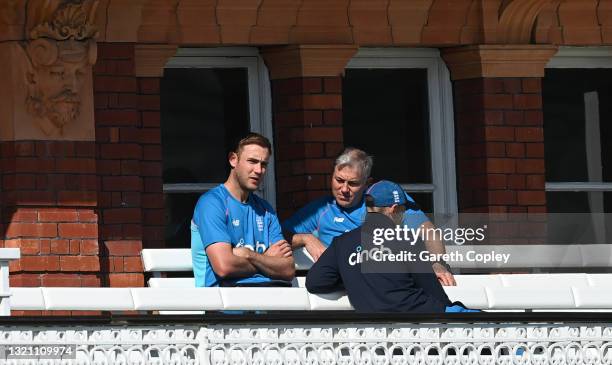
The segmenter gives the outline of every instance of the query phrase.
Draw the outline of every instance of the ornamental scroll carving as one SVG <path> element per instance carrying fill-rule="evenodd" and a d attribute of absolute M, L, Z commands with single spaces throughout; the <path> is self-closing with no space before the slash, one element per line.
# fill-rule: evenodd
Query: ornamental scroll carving
<path fill-rule="evenodd" d="M 66 126 L 77 119 L 81 110 L 84 79 L 91 74 L 91 66 L 96 62 L 97 52 L 95 38 L 97 33 L 94 23 L 98 0 L 66 0 L 60 1 L 44 0 L 35 2 L 32 11 L 34 17 L 26 41 L 23 46 L 28 59 L 25 78 L 27 87 L 26 110 L 33 117 L 38 128 L 47 136 L 62 136 Z"/>

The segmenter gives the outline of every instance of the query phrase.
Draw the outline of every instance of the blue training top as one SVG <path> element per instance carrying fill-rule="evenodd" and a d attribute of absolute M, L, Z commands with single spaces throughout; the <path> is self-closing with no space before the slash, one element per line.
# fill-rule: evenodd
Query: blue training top
<path fill-rule="evenodd" d="M 325 246 L 329 246 L 332 242 L 333 238 L 358 227 L 362 224 L 367 212 L 364 198 L 361 203 L 351 208 L 344 208 L 338 205 L 333 196 L 327 196 L 318 199 L 308 204 L 298 211 L 283 223 L 282 227 L 286 232 L 302 234 L 306 233 L 315 235 Z M 420 210 L 417 207 L 416 210 L 408 209 L 404 214 L 403 224 L 415 229 L 428 220 L 427 216 Z M 409 202 L 414 203 L 413 198 L 406 194 Z"/>
<path fill-rule="evenodd" d="M 242 203 L 234 198 L 222 183 L 200 197 L 196 205 L 191 223 L 191 244 L 194 275 L 197 287 L 219 286 L 221 278 L 214 272 L 206 254 L 206 249 L 209 245 L 219 242 L 228 242 L 234 247 L 244 246 L 261 254 L 265 252 L 269 246 L 283 239 L 279 222 L 275 212 L 268 202 L 254 194 L 250 194 L 247 203 Z M 233 285 L 239 283 L 249 283 L 269 281 L 271 279 L 257 272 L 252 277 L 224 279 L 224 285 Z"/>

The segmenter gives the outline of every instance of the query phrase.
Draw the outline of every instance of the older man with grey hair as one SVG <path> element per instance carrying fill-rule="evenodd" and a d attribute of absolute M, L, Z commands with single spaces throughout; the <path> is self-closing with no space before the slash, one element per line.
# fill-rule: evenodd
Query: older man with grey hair
<path fill-rule="evenodd" d="M 373 163 L 372 157 L 362 150 L 348 147 L 336 159 L 331 182 L 331 195 L 320 198 L 306 205 L 285 221 L 282 225 L 285 236 L 291 244 L 293 249 L 304 247 L 316 262 L 335 237 L 361 226 L 366 214 L 366 208 L 363 194 L 367 186 Z M 403 224 L 415 229 L 420 226 L 424 229 L 430 229 L 435 228 L 411 197 L 407 194 L 408 208 L 404 214 Z M 439 281 L 444 285 L 451 286 L 456 284 L 453 276 L 445 262 L 441 261 L 433 264 L 434 271 Z M 433 238 L 425 242 L 426 248 L 432 253 L 440 254 L 445 252 L 444 244 L 439 239 Z"/>

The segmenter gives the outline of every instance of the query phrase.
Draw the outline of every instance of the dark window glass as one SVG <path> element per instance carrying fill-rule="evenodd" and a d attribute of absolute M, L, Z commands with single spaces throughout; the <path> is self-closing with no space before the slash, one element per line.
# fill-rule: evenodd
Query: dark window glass
<path fill-rule="evenodd" d="M 612 242 L 612 215 L 603 213 L 612 213 L 612 192 L 547 192 L 548 223 L 548 243 L 568 244 L 575 243 L 592 244 L 597 243 L 601 244 Z"/>
<path fill-rule="evenodd" d="M 213 183 L 225 181 L 229 172 L 227 153 L 239 137 L 247 133 L 249 129 L 248 83 L 247 69 L 166 69 L 161 82 L 161 115 L 163 170 L 163 184 L 190 183 Z M 164 197 L 166 220 L 165 239 L 167 247 L 190 247 L 190 222 L 195 204 L 201 193 L 165 193 Z"/>
<path fill-rule="evenodd" d="M 433 213 L 433 194 L 431 193 L 415 193 L 409 192 L 408 194 L 412 197 L 417 204 L 424 213 Z"/>
<path fill-rule="evenodd" d="M 183 69 L 166 69 L 161 82 L 161 110 L 163 169 L 164 183 L 221 182 L 225 180 L 229 171 L 227 160 L 227 153 L 235 139 L 249 131 L 248 81 L 246 69 L 207 69 L 185 68 Z"/>
<path fill-rule="evenodd" d="M 190 223 L 193 213 L 195 205 L 201 194 L 199 193 L 176 193 L 174 194 L 164 194 L 165 212 L 166 221 L 165 224 L 165 232 L 164 236 L 166 247 L 173 248 L 190 247 Z"/>
<path fill-rule="evenodd" d="M 372 176 L 378 179 L 386 179 L 401 183 L 432 183 L 431 166 L 427 82 L 427 73 L 425 69 L 347 69 L 343 82 L 343 128 L 345 145 L 360 148 L 373 155 L 375 160 Z"/>
<path fill-rule="evenodd" d="M 612 182 L 612 112 L 612 69 L 547 69 L 543 84 L 544 129 L 545 147 L 546 177 L 547 182 Z M 598 113 L 599 117 L 599 125 L 594 127 L 599 129 L 599 138 L 601 149 L 600 156 L 593 157 L 593 145 L 588 143 L 585 113 L 585 93 L 596 92 L 599 103 Z M 598 158 L 602 162 L 593 164 Z M 588 161 L 591 161 L 591 172 L 589 168 Z M 597 178 L 601 174 L 602 179 Z"/>
<path fill-rule="evenodd" d="M 612 213 L 612 192 L 547 192 L 547 211 L 550 213 Z"/>

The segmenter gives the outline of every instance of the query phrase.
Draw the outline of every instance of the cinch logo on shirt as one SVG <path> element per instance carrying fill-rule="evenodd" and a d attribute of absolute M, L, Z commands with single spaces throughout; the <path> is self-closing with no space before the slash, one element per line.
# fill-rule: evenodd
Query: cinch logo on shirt
<path fill-rule="evenodd" d="M 240 220 L 238 219 L 234 219 L 233 221 L 232 219 L 232 224 L 236 227 L 238 227 L 240 224 Z"/>
<path fill-rule="evenodd" d="M 361 245 L 359 245 L 355 247 L 355 252 L 351 253 L 348 260 L 349 265 L 354 266 L 361 263 L 362 262 L 362 258 L 361 253 L 363 249 Z"/>
<path fill-rule="evenodd" d="M 263 222 L 263 218 L 260 216 L 256 216 L 256 221 L 257 227 L 259 232 L 263 231 L 264 226 Z"/>
<path fill-rule="evenodd" d="M 343 217 L 334 217 L 333 221 L 339 223 L 345 222 L 344 221 L 345 218 Z"/>

